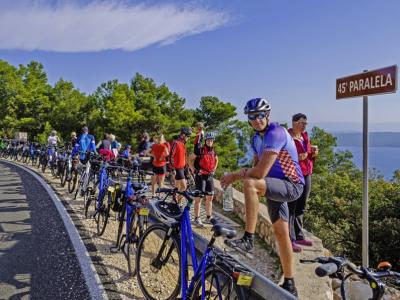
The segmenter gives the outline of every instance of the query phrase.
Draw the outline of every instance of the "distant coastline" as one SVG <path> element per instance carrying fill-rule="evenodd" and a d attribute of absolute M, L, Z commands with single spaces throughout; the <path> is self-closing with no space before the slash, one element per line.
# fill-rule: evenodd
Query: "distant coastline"
<path fill-rule="evenodd" d="M 369 132 L 369 147 L 387 147 L 400 148 L 400 132 Z M 349 132 L 345 133 L 335 132 L 331 132 L 337 139 L 337 147 L 362 147 L 362 133 L 353 133 Z"/>

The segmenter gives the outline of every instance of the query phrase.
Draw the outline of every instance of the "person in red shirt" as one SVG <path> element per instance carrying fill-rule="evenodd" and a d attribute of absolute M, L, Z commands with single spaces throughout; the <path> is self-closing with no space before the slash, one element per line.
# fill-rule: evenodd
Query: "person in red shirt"
<path fill-rule="evenodd" d="M 185 176 L 184 171 L 186 164 L 186 147 L 185 145 L 189 138 L 192 133 L 191 129 L 187 127 L 182 127 L 178 138 L 173 144 L 171 148 L 171 154 L 170 158 L 172 167 L 174 168 L 176 173 L 175 176 L 175 186 L 181 191 L 187 190 L 187 185 Z"/>
<path fill-rule="evenodd" d="M 191 167 L 195 169 L 195 180 L 196 190 L 203 192 L 206 196 L 205 206 L 206 212 L 206 219 L 203 221 L 207 224 L 211 224 L 212 212 L 212 202 L 214 194 L 214 181 L 213 177 L 218 165 L 218 157 L 214 148 L 214 142 L 215 138 L 213 134 L 209 133 L 205 135 L 202 127 L 200 127 L 194 142 L 194 154 L 189 157 L 189 163 Z M 195 198 L 194 207 L 194 224 L 199 227 L 203 227 L 203 223 L 200 217 L 201 198 Z M 204 138 L 204 145 L 201 144 Z"/>
<path fill-rule="evenodd" d="M 153 174 L 151 185 L 152 183 L 152 191 L 154 197 L 156 189 L 157 184 L 161 188 L 163 187 L 164 183 L 165 176 L 166 170 L 167 158 L 169 154 L 168 146 L 166 144 L 164 136 L 161 134 L 153 137 L 154 143 L 151 147 L 150 154 L 153 158 L 152 162 L 153 170 L 154 176 Z"/>
<path fill-rule="evenodd" d="M 294 139 L 299 158 L 299 163 L 304 177 L 305 183 L 304 189 L 302 195 L 295 201 L 288 203 L 289 209 L 289 231 L 292 242 L 292 247 L 294 252 L 300 252 L 301 248 L 295 244 L 306 246 L 312 246 L 312 241 L 305 239 L 303 231 L 303 219 L 306 203 L 309 197 L 311 189 L 311 176 L 312 174 L 314 161 L 318 154 L 318 148 L 315 146 L 312 147 L 306 130 L 307 123 L 307 119 L 306 115 L 302 113 L 299 113 L 292 116 L 292 127 L 288 130 L 290 134 Z"/>

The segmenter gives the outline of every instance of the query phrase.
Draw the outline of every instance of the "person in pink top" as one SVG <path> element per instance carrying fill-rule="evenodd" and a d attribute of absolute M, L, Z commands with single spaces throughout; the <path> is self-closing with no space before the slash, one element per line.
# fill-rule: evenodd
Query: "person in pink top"
<path fill-rule="evenodd" d="M 292 116 L 292 127 L 288 130 L 290 134 L 294 139 L 299 158 L 299 162 L 304 178 L 305 183 L 302 195 L 295 201 L 289 203 L 289 231 L 292 242 L 292 247 L 294 252 L 301 252 L 302 249 L 297 245 L 312 246 L 312 241 L 306 239 L 303 230 L 303 218 L 307 201 L 309 197 L 311 189 L 311 177 L 313 170 L 314 161 L 318 154 L 318 148 L 311 145 L 306 129 L 307 123 L 307 118 L 305 114 L 301 113 L 298 113 Z"/>

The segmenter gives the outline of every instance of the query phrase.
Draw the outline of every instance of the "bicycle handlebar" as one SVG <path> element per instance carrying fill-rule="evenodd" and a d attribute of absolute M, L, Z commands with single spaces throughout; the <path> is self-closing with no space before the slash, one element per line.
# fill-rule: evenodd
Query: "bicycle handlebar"
<path fill-rule="evenodd" d="M 315 273 L 320 277 L 328 276 L 341 271 L 344 268 L 361 278 L 367 278 L 365 279 L 373 278 L 377 279 L 387 277 L 395 277 L 400 278 L 400 273 L 388 270 L 382 271 L 378 271 L 362 267 L 358 267 L 354 264 L 346 259 L 342 257 L 318 257 L 314 259 L 300 259 L 300 263 L 320 263 L 321 265 L 316 268 Z"/>
<path fill-rule="evenodd" d="M 315 269 L 315 272 L 317 276 L 322 277 L 328 276 L 333 274 L 337 272 L 338 270 L 338 266 L 334 263 L 329 263 L 325 264 L 322 264 Z"/>

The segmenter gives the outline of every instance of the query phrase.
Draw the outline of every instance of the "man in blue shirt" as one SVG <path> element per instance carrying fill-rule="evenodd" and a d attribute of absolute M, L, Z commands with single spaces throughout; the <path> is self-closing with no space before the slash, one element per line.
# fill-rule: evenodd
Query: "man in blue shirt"
<path fill-rule="evenodd" d="M 78 138 L 74 148 L 72 151 L 71 155 L 73 156 L 77 154 L 79 154 L 80 159 L 83 164 L 87 159 L 87 152 L 90 152 L 97 153 L 96 148 L 95 140 L 94 136 L 89 134 L 89 130 L 87 126 L 82 127 L 82 133 Z"/>
<path fill-rule="evenodd" d="M 264 98 L 256 98 L 248 101 L 245 107 L 245 112 L 248 116 L 248 122 L 256 132 L 252 140 L 253 158 L 253 167 L 248 169 L 242 169 L 238 172 L 228 174 L 222 177 L 221 184 L 223 189 L 236 180 L 242 180 L 245 197 L 246 215 L 246 226 L 244 236 L 240 239 L 226 242 L 230 246 L 246 252 L 253 252 L 253 242 L 259 210 L 259 197 L 265 196 L 271 221 L 279 248 L 280 259 L 285 279 L 282 287 L 297 297 L 297 292 L 294 281 L 292 244 L 289 235 L 288 219 L 289 215 L 287 202 L 295 201 L 302 195 L 304 180 L 298 161 L 298 154 L 293 139 L 284 127 L 269 121 L 270 107 L 269 103 Z"/>

